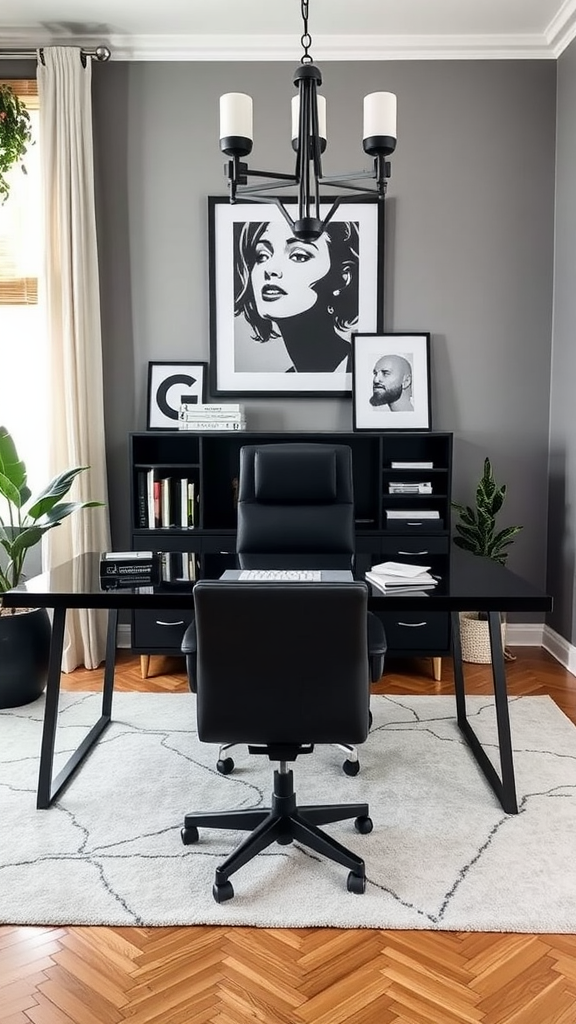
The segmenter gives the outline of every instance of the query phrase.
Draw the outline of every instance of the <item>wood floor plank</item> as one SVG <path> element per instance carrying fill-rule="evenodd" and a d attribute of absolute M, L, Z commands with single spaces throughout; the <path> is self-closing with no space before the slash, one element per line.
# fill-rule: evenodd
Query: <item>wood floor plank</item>
<path fill-rule="evenodd" d="M 576 1024 L 576 936 L 355 929 L 259 929 L 227 927 L 16 927 L 0 926 L 0 1024 L 174 1024 Z M 576 680 L 546 652 L 532 648 L 516 648 L 517 660 L 506 667 L 510 694 L 548 694 L 576 724 Z M 128 652 L 118 652 L 116 688 L 125 691 L 188 692 L 183 660 L 154 658 L 152 678 L 141 680 L 139 659 Z M 449 658 L 443 661 L 443 680 L 433 681 L 429 659 L 414 659 L 390 665 L 374 692 L 398 694 L 452 694 L 453 678 Z M 63 689 L 82 691 L 102 688 L 102 672 L 81 669 L 62 677 Z M 485 666 L 466 666 L 466 687 L 470 693 L 491 694 L 490 669 Z"/>

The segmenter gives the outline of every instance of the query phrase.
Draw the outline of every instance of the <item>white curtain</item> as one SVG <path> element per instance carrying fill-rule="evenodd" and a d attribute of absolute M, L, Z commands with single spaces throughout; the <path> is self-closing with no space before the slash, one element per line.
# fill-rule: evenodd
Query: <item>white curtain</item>
<path fill-rule="evenodd" d="M 45 536 L 44 548 L 45 568 L 50 568 L 84 552 L 108 550 L 110 545 L 105 449 L 100 301 L 94 195 L 91 88 L 91 59 L 83 65 L 80 49 L 72 47 L 46 47 L 38 64 L 42 185 L 44 206 L 46 311 L 47 315 L 50 408 L 48 422 L 50 476 L 78 466 L 91 467 L 76 479 L 70 496 L 79 500 L 102 500 L 107 507 L 79 510 Z M 68 673 L 81 664 L 95 669 L 105 657 L 105 612 L 74 609 L 68 613 L 63 670 Z"/>

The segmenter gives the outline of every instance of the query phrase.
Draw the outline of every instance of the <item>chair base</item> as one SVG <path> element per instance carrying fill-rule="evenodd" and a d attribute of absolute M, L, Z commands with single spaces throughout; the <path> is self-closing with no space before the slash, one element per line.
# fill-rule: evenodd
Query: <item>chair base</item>
<path fill-rule="evenodd" d="M 354 776 L 358 774 L 360 770 L 360 765 L 357 748 L 354 745 L 341 743 L 335 743 L 330 744 L 346 754 L 346 758 L 342 766 L 344 773 L 350 776 Z M 220 745 L 216 768 L 220 774 L 227 775 L 233 772 L 235 765 L 233 758 L 228 756 L 228 752 L 237 746 L 242 745 L 239 743 L 232 742 Z M 369 710 L 369 728 L 371 728 L 373 720 L 372 712 Z"/>
<path fill-rule="evenodd" d="M 186 814 L 181 835 L 183 843 L 187 845 L 198 841 L 198 826 L 224 829 L 251 830 L 250 834 L 215 871 L 213 894 L 218 903 L 232 897 L 234 892 L 229 879 L 232 874 L 275 841 L 282 845 L 288 845 L 294 840 L 349 869 L 347 886 L 349 891 L 361 893 L 365 890 L 365 862 L 317 826 L 355 817 L 355 829 L 365 835 L 373 829 L 367 804 L 317 805 L 297 806 L 293 785 L 293 771 L 275 771 L 271 807 L 230 811 Z"/>

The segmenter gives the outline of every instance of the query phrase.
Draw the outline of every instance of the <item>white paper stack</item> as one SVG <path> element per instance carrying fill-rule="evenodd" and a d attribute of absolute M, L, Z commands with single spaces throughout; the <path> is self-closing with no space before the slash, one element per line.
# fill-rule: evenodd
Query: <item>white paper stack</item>
<path fill-rule="evenodd" d="M 366 573 L 366 579 L 385 594 L 420 594 L 432 589 L 437 585 L 437 579 L 429 573 L 430 566 L 422 566 L 389 561 L 374 565 Z"/>

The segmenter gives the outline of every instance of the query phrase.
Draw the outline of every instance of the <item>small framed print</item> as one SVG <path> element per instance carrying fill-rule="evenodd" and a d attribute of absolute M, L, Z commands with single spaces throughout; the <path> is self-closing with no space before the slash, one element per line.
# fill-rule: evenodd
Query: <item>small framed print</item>
<path fill-rule="evenodd" d="M 431 428 L 430 392 L 430 333 L 369 333 L 363 334 L 357 333 L 352 336 L 353 416 L 353 429 L 357 431 L 413 430 L 426 430 Z"/>
<path fill-rule="evenodd" d="M 206 400 L 207 376 L 207 362 L 149 362 L 148 370 L 147 430 L 178 430 L 178 420 L 179 408 L 182 403 L 195 404 L 203 404 Z"/>

